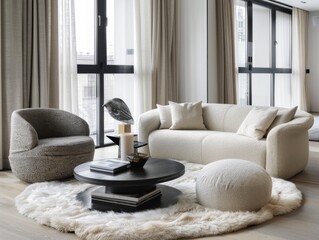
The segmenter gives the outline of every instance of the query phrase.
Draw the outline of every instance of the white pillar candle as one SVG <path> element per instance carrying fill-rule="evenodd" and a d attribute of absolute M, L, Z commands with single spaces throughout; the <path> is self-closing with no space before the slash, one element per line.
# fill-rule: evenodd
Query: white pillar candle
<path fill-rule="evenodd" d="M 127 160 L 127 155 L 133 153 L 134 151 L 134 145 L 133 134 L 127 133 L 120 135 L 120 142 L 121 156 L 121 160 Z"/>

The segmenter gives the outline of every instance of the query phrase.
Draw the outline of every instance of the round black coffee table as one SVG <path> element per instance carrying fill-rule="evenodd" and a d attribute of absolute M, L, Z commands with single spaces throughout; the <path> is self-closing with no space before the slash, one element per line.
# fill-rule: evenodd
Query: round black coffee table
<path fill-rule="evenodd" d="M 171 160 L 163 159 L 150 158 L 146 163 L 143 168 L 129 169 L 123 172 L 114 175 L 90 171 L 90 162 L 79 165 L 74 170 L 74 175 L 76 179 L 80 181 L 97 185 L 102 185 L 105 191 L 120 194 L 130 193 L 128 194 L 151 191 L 157 187 L 161 190 L 162 196 L 137 207 L 131 207 L 110 203 L 96 203 L 92 204 L 91 197 L 91 192 L 100 187 L 92 187 L 83 192 L 82 192 L 77 195 L 77 199 L 83 202 L 84 205 L 91 209 L 94 209 L 102 211 L 107 211 L 111 210 L 116 211 L 139 211 L 149 209 L 165 207 L 176 203 L 178 195 L 182 192 L 174 188 L 165 185 L 157 184 L 160 183 L 175 179 L 181 176 L 185 173 L 185 166 L 179 162 Z"/>

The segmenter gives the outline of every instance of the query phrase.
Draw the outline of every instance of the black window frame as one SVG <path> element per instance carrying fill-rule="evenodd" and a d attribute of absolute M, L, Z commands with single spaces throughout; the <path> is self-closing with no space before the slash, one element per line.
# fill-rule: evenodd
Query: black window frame
<path fill-rule="evenodd" d="M 96 102 L 97 120 L 96 127 L 97 125 L 96 134 L 96 146 L 99 147 L 108 145 L 110 144 L 105 144 L 104 119 L 104 106 L 103 108 L 104 100 L 104 74 L 134 74 L 134 65 L 107 65 L 107 37 L 106 33 L 107 23 L 107 0 L 95 0 L 95 10 L 96 14 L 95 25 L 95 36 L 96 50 L 95 48 L 96 55 L 95 64 L 77 64 L 77 74 L 94 74 L 97 76 L 96 89 Z"/>
<path fill-rule="evenodd" d="M 285 7 L 260 0 L 240 0 L 246 2 L 247 18 L 247 39 L 246 46 L 247 52 L 246 67 L 238 67 L 238 73 L 244 73 L 248 74 L 248 92 L 247 105 L 252 105 L 252 74 L 261 73 L 272 74 L 272 77 L 270 81 L 270 105 L 274 107 L 275 101 L 274 102 L 275 95 L 275 74 L 283 74 L 292 73 L 292 68 L 276 68 L 276 11 L 280 11 L 292 15 L 292 10 L 287 4 Z M 254 4 L 269 8 L 271 11 L 271 25 L 272 37 L 271 41 L 272 43 L 271 47 L 272 55 L 271 67 L 267 68 L 257 67 L 253 67 L 253 9 L 253 4 Z"/>

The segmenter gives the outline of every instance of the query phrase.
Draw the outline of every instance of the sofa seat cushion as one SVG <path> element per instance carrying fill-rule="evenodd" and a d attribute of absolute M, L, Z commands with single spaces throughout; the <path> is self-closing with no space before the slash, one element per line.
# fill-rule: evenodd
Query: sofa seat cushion
<path fill-rule="evenodd" d="M 150 156 L 157 158 L 163 158 L 181 160 L 185 160 L 190 161 L 196 163 L 200 163 L 202 158 L 202 141 L 208 136 L 213 133 L 212 131 L 202 130 L 176 130 L 162 129 L 151 132 L 148 140 L 149 144 Z"/>
<path fill-rule="evenodd" d="M 227 158 L 234 158 L 248 160 L 257 164 L 264 168 L 265 168 L 266 164 L 266 139 L 258 140 L 245 136 L 235 134 L 237 133 L 223 132 L 215 132 L 215 134 L 211 134 L 205 137 L 202 143 L 202 163 L 204 164 Z"/>
<path fill-rule="evenodd" d="M 265 139 L 257 141 L 258 140 L 245 136 L 238 135 L 235 133 L 214 131 L 202 130 L 173 130 L 163 129 L 154 131 L 149 136 L 149 147 L 151 156 L 157 158 L 162 158 L 191 161 L 190 162 L 205 164 L 226 158 L 232 158 L 245 159 L 255 163 L 265 168 L 266 150 L 266 143 Z"/>
<path fill-rule="evenodd" d="M 75 155 L 79 155 L 88 153 L 94 151 L 94 144 L 93 139 L 87 136 L 72 136 L 68 137 L 63 137 L 49 138 L 39 139 L 38 146 L 28 152 L 28 155 L 33 156 L 37 155 L 48 156 L 54 156 Z"/>

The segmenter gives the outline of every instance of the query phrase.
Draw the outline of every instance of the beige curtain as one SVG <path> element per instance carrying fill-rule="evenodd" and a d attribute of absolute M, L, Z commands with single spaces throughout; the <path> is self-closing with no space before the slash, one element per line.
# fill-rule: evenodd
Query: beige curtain
<path fill-rule="evenodd" d="M 35 107 L 58 107 L 58 75 L 57 42 L 57 1 L 52 0 L 1 0 L 1 77 L 0 81 L 1 91 L 1 104 L 0 109 L 1 123 L 0 127 L 1 131 L 2 150 L 0 154 L 2 157 L 2 164 L 3 168 L 9 168 L 8 158 L 9 146 L 10 118 L 12 111 L 22 108 Z"/>
<path fill-rule="evenodd" d="M 298 105 L 301 110 L 308 111 L 310 110 L 308 87 L 308 84 L 306 80 L 307 53 L 308 37 L 308 12 L 297 8 L 293 8 L 293 12 L 292 16 L 293 20 L 293 32 L 292 63 L 292 105 Z"/>
<path fill-rule="evenodd" d="M 2 125 L 2 15 L 3 17 L 2 8 L 2 0 L 0 0 L 0 101 L 1 99 L 0 106 L 0 170 L 4 169 L 3 168 L 3 154 L 2 138 L 3 134 Z"/>
<path fill-rule="evenodd" d="M 236 104 L 237 100 L 236 93 L 236 76 L 235 53 L 235 43 L 234 18 L 235 4 L 234 0 L 216 0 L 216 7 L 217 29 L 217 46 L 218 66 L 217 64 L 218 72 L 218 89 L 219 94 L 218 99 L 219 103 L 225 103 Z"/>
<path fill-rule="evenodd" d="M 24 99 L 23 101 L 24 107 L 58 107 L 58 91 L 52 91 L 52 87 L 58 90 L 58 76 L 56 70 L 58 69 L 57 60 L 57 24 L 58 23 L 51 20 L 57 20 L 57 4 L 55 0 L 29 0 L 23 1 L 22 18 L 22 39 L 19 40 L 22 42 L 23 71 L 24 91 Z"/>
<path fill-rule="evenodd" d="M 167 104 L 168 100 L 174 101 L 178 101 L 178 84 L 179 74 L 178 49 L 177 45 L 179 41 L 178 22 L 179 17 L 178 14 L 178 0 L 152 0 L 151 7 L 152 11 L 151 15 L 152 23 L 152 44 L 151 48 L 152 60 L 152 106 L 156 108 L 156 103 L 161 104 Z"/>
<path fill-rule="evenodd" d="M 0 81 L 1 81 L 1 122 L 1 130 L 2 152 L 1 152 L 2 168 L 9 168 L 8 159 L 10 116 L 12 111 L 17 108 L 23 108 L 23 91 L 22 68 L 22 45 L 20 39 L 22 39 L 22 2 L 18 0 L 1 0 L 1 46 L 2 50 L 1 59 L 1 68 L 2 72 Z"/>

